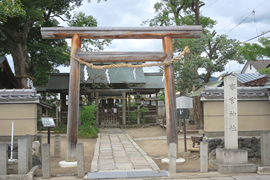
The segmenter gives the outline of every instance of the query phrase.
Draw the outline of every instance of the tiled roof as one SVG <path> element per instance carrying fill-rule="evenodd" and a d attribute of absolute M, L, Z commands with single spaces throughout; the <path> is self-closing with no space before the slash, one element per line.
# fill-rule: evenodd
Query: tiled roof
<path fill-rule="evenodd" d="M 239 98 L 245 98 L 264 97 L 268 97 L 268 95 L 267 90 L 261 87 L 237 87 L 237 94 Z M 204 91 L 202 91 L 200 95 L 203 97 L 208 98 L 223 98 L 224 96 L 224 87 L 205 87 Z"/>
<path fill-rule="evenodd" d="M 206 87 L 218 87 L 222 85 L 224 81 L 225 80 L 219 80 L 221 81 L 210 82 L 206 84 L 203 86 L 202 86 L 191 94 L 190 96 L 192 97 L 196 97 L 200 95 L 200 94 L 204 89 Z"/>
<path fill-rule="evenodd" d="M 39 99 L 41 96 L 31 89 L 1 89 L 0 92 L 0 102 L 17 101 L 39 101 Z"/>
<path fill-rule="evenodd" d="M 243 84 L 244 83 L 252 81 L 266 77 L 268 76 L 266 75 L 260 75 L 256 73 L 234 73 L 236 74 L 231 74 L 237 77 L 237 81 L 238 81 Z"/>

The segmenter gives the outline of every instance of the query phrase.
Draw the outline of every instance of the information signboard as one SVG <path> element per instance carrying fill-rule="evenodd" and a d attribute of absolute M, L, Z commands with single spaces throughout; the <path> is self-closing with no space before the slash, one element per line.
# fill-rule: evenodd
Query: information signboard
<path fill-rule="evenodd" d="M 55 125 L 54 121 L 52 117 L 43 117 L 41 118 L 43 126 L 44 127 L 55 127 Z"/>

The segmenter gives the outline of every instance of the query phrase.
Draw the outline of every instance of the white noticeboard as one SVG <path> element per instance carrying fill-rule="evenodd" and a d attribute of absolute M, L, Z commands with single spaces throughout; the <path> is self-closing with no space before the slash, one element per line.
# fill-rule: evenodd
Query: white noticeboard
<path fill-rule="evenodd" d="M 54 121 L 52 117 L 43 117 L 41 118 L 43 126 L 44 127 L 55 127 L 55 125 Z"/>
<path fill-rule="evenodd" d="M 185 96 L 181 96 L 177 98 L 176 99 L 176 108 L 179 109 L 192 109 L 193 107 L 193 98 Z"/>

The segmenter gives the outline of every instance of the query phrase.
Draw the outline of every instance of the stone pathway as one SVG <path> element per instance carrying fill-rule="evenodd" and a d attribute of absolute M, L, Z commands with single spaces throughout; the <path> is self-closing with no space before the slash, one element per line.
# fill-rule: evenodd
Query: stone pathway
<path fill-rule="evenodd" d="M 152 159 L 142 150 L 124 130 L 115 128 L 111 129 L 101 129 L 101 130 L 96 143 L 94 156 L 92 160 L 91 167 L 91 172 L 98 172 L 119 171 L 159 171 L 160 169 Z"/>
<path fill-rule="evenodd" d="M 156 140 L 166 140 L 167 138 L 167 136 L 160 136 L 156 137 L 148 137 L 138 138 L 134 138 L 135 141 L 141 141 Z M 196 136 L 194 135 L 190 135 L 185 137 L 188 139 L 191 139 L 191 136 Z M 184 139 L 184 136 L 178 136 L 178 139 Z"/>

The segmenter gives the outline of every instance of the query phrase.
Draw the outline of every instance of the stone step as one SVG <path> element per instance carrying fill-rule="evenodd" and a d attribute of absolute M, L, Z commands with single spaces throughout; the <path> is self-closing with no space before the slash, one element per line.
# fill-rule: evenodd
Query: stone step
<path fill-rule="evenodd" d="M 226 174 L 243 173 L 255 173 L 257 170 L 257 165 L 252 163 L 234 164 L 226 164 L 220 163 L 215 160 L 210 160 L 209 163 L 210 165 L 216 169 L 217 169 L 218 172 L 222 174 Z"/>
<path fill-rule="evenodd" d="M 99 172 L 89 172 L 87 175 L 87 179 L 105 179 L 122 178 L 139 178 L 156 177 L 168 177 L 168 175 L 167 171 L 163 170 L 164 171 L 117 171 Z"/>

